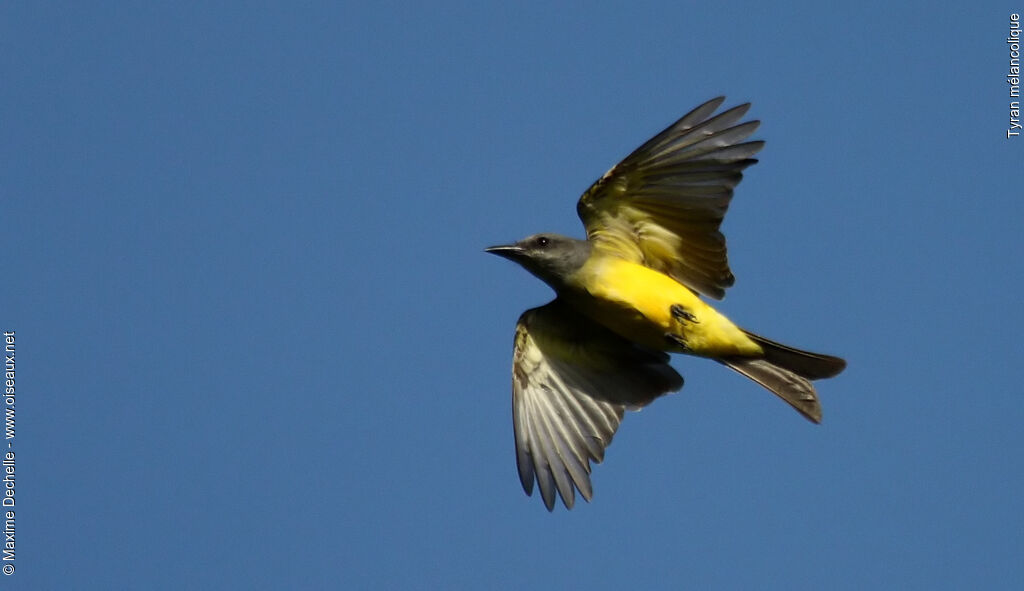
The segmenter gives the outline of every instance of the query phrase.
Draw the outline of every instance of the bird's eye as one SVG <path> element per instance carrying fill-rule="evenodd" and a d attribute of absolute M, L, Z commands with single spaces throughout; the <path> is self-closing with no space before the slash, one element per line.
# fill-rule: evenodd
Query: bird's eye
<path fill-rule="evenodd" d="M 546 237 L 541 236 L 543 237 L 538 237 L 536 241 L 537 246 L 541 247 L 542 248 L 547 247 L 549 243 L 549 239 Z"/>

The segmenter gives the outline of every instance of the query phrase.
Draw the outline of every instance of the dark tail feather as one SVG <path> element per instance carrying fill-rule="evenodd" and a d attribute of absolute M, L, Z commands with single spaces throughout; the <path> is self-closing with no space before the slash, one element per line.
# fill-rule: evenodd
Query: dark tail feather
<path fill-rule="evenodd" d="M 760 384 L 784 400 L 804 416 L 815 423 L 820 423 L 822 418 L 821 408 L 811 380 L 822 379 L 835 376 L 845 368 L 846 362 L 840 358 L 798 350 L 769 340 L 749 332 L 744 331 L 749 337 L 760 345 L 765 353 L 763 358 L 732 357 L 720 360 L 725 365 Z"/>
<path fill-rule="evenodd" d="M 719 360 L 725 365 L 760 384 L 787 402 L 808 419 L 816 423 L 820 423 L 822 418 L 822 411 L 814 388 L 810 381 L 788 370 L 773 364 L 763 358 L 741 358 L 737 357 Z"/>
<path fill-rule="evenodd" d="M 845 369 L 847 363 L 842 359 L 837 357 L 809 352 L 789 347 L 744 330 L 746 335 L 762 347 L 765 353 L 764 359 L 776 365 L 789 370 L 809 380 L 814 380 L 834 377 Z"/>

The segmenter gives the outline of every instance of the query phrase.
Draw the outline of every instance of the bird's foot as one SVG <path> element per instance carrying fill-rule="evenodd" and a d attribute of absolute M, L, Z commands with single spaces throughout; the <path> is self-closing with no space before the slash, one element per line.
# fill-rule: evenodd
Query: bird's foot
<path fill-rule="evenodd" d="M 684 322 L 699 323 L 695 315 L 690 312 L 684 307 L 678 304 L 675 304 L 670 307 L 670 312 L 675 319 L 680 322 Z"/>
<path fill-rule="evenodd" d="M 681 352 L 689 352 L 690 350 L 688 343 L 684 337 L 678 334 L 672 333 L 666 333 L 665 338 L 673 345 L 681 349 Z"/>

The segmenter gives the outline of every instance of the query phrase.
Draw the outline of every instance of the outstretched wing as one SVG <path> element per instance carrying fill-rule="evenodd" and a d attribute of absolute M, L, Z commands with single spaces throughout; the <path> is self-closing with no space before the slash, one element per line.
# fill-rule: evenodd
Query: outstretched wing
<path fill-rule="evenodd" d="M 547 509 L 553 511 L 556 489 L 567 509 L 573 507 L 576 488 L 587 501 L 591 500 L 590 462 L 601 462 L 627 408 L 640 408 L 660 395 L 682 388 L 683 379 L 668 363 L 668 354 L 644 349 L 620 337 L 569 308 L 556 299 L 547 305 L 526 311 L 520 318 L 516 330 L 513 369 L 513 417 L 518 471 L 524 491 L 532 495 L 535 478 Z"/>
<path fill-rule="evenodd" d="M 726 99 L 719 97 L 698 107 L 637 149 L 593 184 L 579 199 L 577 210 L 590 239 L 597 247 L 667 274 L 697 292 L 720 299 L 735 280 L 728 266 L 725 237 L 718 230 L 735 188 L 742 178 L 742 171 L 757 161 L 751 157 L 765 145 L 763 141 L 743 142 L 758 127 L 759 121 L 738 122 L 750 107 L 749 102 L 711 117 Z"/>

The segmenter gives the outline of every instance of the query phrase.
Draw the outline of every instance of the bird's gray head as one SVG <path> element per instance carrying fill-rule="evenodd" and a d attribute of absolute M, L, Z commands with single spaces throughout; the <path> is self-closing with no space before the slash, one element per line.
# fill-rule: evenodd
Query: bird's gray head
<path fill-rule="evenodd" d="M 567 278 L 580 268 L 586 261 L 590 254 L 591 246 L 588 241 L 575 239 L 556 234 L 534 234 L 513 244 L 489 247 L 485 251 L 514 261 L 558 291 L 566 287 Z"/>

